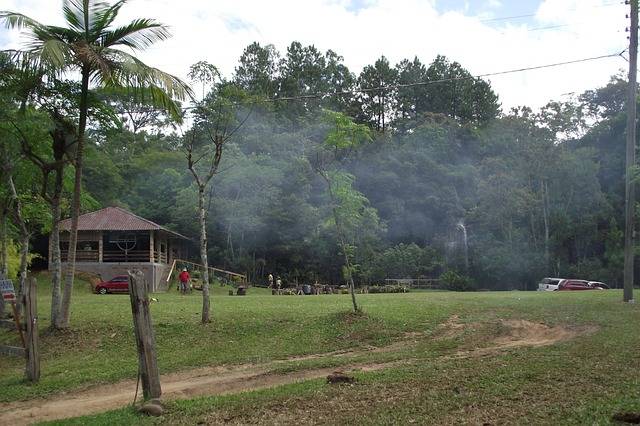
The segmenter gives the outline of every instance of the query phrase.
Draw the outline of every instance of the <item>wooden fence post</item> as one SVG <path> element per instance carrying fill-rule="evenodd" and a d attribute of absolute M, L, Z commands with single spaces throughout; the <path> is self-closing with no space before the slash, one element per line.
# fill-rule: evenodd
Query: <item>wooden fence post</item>
<path fill-rule="evenodd" d="M 161 389 L 157 361 L 154 332 L 153 330 L 149 308 L 149 302 L 145 280 L 143 272 L 139 270 L 128 271 L 129 279 L 129 288 L 134 327 L 136 341 L 138 354 L 139 372 L 141 378 L 143 390 L 143 395 L 145 400 L 161 397 Z"/>
<path fill-rule="evenodd" d="M 35 382 L 39 382 L 40 372 L 39 337 L 37 319 L 37 295 L 36 291 L 37 285 L 34 277 L 30 277 L 24 290 L 25 319 L 27 332 L 26 355 L 26 377 L 28 381 Z"/>

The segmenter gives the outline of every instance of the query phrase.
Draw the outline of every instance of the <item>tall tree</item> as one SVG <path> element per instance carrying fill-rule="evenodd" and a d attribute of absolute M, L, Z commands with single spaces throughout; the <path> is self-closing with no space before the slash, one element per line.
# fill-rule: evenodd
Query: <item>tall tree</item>
<path fill-rule="evenodd" d="M 234 74 L 233 81 L 246 92 L 255 96 L 272 97 L 276 94 L 277 86 L 276 80 L 277 76 L 279 59 L 279 54 L 275 47 L 270 44 L 263 47 L 258 42 L 254 42 L 248 46 L 244 50 Z"/>
<path fill-rule="evenodd" d="M 499 111 L 499 105 L 498 98 L 491 88 L 490 83 L 475 77 L 458 62 L 451 62 L 444 56 L 438 55 L 427 69 L 426 75 L 429 82 L 427 86 L 426 97 L 428 111 L 445 114 L 464 123 L 485 123 L 496 117 Z"/>
<path fill-rule="evenodd" d="M 193 128 L 184 137 L 184 148 L 187 161 L 187 166 L 194 179 L 198 193 L 198 217 L 200 228 L 200 257 L 203 270 L 203 282 L 202 289 L 203 299 L 202 316 L 201 320 L 204 325 L 211 321 L 210 314 L 209 276 L 207 242 L 207 210 L 205 199 L 209 185 L 214 176 L 218 173 L 225 148 L 232 137 L 244 122 L 237 119 L 237 102 L 242 99 L 244 93 L 236 85 L 220 82 L 198 106 L 195 111 L 195 120 Z"/>
<path fill-rule="evenodd" d="M 62 10 L 66 27 L 42 24 L 31 18 L 19 13 L 6 11 L 0 12 L 0 18 L 8 28 L 25 29 L 29 34 L 31 41 L 26 49 L 15 53 L 14 57 L 25 67 L 43 69 L 51 76 L 58 77 L 73 71 L 80 73 L 81 85 L 78 103 L 79 111 L 74 163 L 75 173 L 67 272 L 62 300 L 60 325 L 63 329 L 69 326 L 71 297 L 74 280 L 76 255 L 78 220 L 80 213 L 80 204 L 86 127 L 88 118 L 90 83 L 101 86 L 129 87 L 135 90 L 145 88 L 140 94 L 149 93 L 153 101 L 170 111 L 176 118 L 181 117 L 173 98 L 184 99 L 192 94 L 187 85 L 177 78 L 145 64 L 133 55 L 118 48 L 141 50 L 170 36 L 167 27 L 151 19 L 143 18 L 134 20 L 127 25 L 116 27 L 112 26 L 125 0 L 118 1 L 112 5 L 98 0 L 64 0 Z"/>
<path fill-rule="evenodd" d="M 427 81 L 427 72 L 426 68 L 416 56 L 412 61 L 405 59 L 398 63 L 395 68 L 398 75 L 398 85 L 400 86 L 397 91 L 397 125 L 402 131 L 410 126 L 412 121 L 416 119 L 418 115 L 422 114 L 428 111 L 426 101 L 426 97 L 427 86 L 419 84 Z"/>
<path fill-rule="evenodd" d="M 395 108 L 396 91 L 395 88 L 386 88 L 396 84 L 398 76 L 397 70 L 391 67 L 389 61 L 385 56 L 381 56 L 373 65 L 368 65 L 363 69 L 358 78 L 358 82 L 361 92 L 359 101 L 361 106 L 364 121 L 372 125 L 378 131 L 384 132 L 390 124 L 393 119 Z"/>
<path fill-rule="evenodd" d="M 355 123 L 348 117 L 341 113 L 324 110 L 324 120 L 328 124 L 329 129 L 322 143 L 315 152 L 311 160 L 315 170 L 326 183 L 330 201 L 330 206 L 340 249 L 344 260 L 343 274 L 348 283 L 352 299 L 353 310 L 357 312 L 359 308 L 356 302 L 354 276 L 355 269 L 353 261 L 355 248 L 353 244 L 349 244 L 348 233 L 349 228 L 355 228 L 351 224 L 358 219 L 365 209 L 366 197 L 353 189 L 353 176 L 346 174 L 335 169 L 336 163 L 341 160 L 358 145 L 371 140 L 371 134 L 369 128 L 365 125 Z"/>

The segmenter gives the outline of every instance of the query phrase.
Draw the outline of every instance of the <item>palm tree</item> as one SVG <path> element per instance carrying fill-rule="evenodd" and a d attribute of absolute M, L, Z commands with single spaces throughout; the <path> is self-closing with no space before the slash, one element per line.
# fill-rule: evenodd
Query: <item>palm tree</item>
<path fill-rule="evenodd" d="M 12 52 L 14 58 L 26 68 L 45 70 L 52 79 L 78 72 L 81 78 L 81 88 L 78 111 L 77 143 L 74 163 L 75 178 L 68 257 L 68 265 L 58 324 L 54 328 L 67 328 L 69 324 L 71 294 L 74 280 L 78 221 L 80 210 L 81 182 L 90 85 L 108 87 L 127 87 L 144 96 L 149 93 L 153 103 L 166 109 L 175 118 L 179 120 L 179 109 L 173 99 L 182 100 L 193 95 L 187 84 L 175 77 L 145 64 L 130 53 L 124 52 L 121 48 L 141 50 L 170 36 L 167 27 L 151 19 L 137 19 L 124 26 L 111 27 L 125 1 L 121 0 L 112 5 L 102 1 L 92 0 L 63 0 L 62 10 L 66 23 L 65 27 L 42 24 L 22 14 L 6 11 L 0 12 L 0 21 L 4 21 L 7 28 L 25 29 L 29 34 L 31 41 L 24 50 Z"/>

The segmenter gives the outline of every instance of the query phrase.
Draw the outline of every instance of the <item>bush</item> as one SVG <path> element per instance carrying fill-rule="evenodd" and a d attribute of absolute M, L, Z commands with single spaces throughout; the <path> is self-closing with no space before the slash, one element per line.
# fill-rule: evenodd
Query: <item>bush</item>
<path fill-rule="evenodd" d="M 404 293 L 409 292 L 409 288 L 405 286 L 401 285 L 376 285 L 369 287 L 369 293 Z"/>
<path fill-rule="evenodd" d="M 442 283 L 445 289 L 452 291 L 475 291 L 475 286 L 472 279 L 466 275 L 462 275 L 453 270 L 449 270 L 444 273 L 440 276 L 440 280 Z"/>

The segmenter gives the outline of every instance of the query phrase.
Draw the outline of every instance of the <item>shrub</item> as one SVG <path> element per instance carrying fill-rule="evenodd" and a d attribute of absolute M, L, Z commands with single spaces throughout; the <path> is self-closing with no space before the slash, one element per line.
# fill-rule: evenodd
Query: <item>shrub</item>
<path fill-rule="evenodd" d="M 405 286 L 401 285 L 376 285 L 369 287 L 369 293 L 404 293 L 409 292 L 409 288 Z"/>
<path fill-rule="evenodd" d="M 475 291 L 475 286 L 472 279 L 466 275 L 462 275 L 457 272 L 453 270 L 445 271 L 440 277 L 440 279 L 445 289 L 452 291 Z"/>

